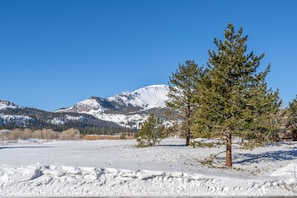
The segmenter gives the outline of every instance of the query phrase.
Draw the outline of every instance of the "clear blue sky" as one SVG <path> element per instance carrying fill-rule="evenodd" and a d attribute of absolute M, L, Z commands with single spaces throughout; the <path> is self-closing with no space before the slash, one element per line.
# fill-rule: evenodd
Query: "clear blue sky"
<path fill-rule="evenodd" d="M 268 85 L 274 90 L 278 89 L 285 105 L 294 98 L 297 93 L 297 28 L 296 24 L 297 16 L 297 1 L 293 0 L 203 0 L 67 0 L 0 0 L 0 99 L 12 101 L 21 106 L 27 106 L 52 111 L 58 108 L 67 107 L 91 96 L 108 97 L 126 91 L 132 91 L 144 86 L 156 84 L 167 84 L 171 74 L 176 71 L 179 63 L 183 63 L 188 59 L 194 60 L 200 65 L 206 64 L 208 57 L 208 50 L 216 49 L 213 43 L 214 38 L 223 39 L 223 33 L 229 21 L 233 23 L 236 29 L 242 26 L 245 34 L 249 35 L 248 45 L 248 52 L 254 51 L 257 56 L 264 52 L 265 57 L 261 64 L 263 69 L 271 62 L 271 71 L 267 79 Z"/>

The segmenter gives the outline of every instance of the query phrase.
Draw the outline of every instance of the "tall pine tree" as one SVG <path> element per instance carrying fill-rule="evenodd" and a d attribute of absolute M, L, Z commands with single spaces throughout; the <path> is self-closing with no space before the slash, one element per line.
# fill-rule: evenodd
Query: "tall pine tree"
<path fill-rule="evenodd" d="M 286 129 L 291 130 L 294 136 L 296 136 L 297 130 L 297 94 L 296 96 L 290 103 L 289 101 L 289 105 L 286 109 L 287 118 Z"/>
<path fill-rule="evenodd" d="M 207 68 L 203 80 L 198 83 L 200 92 L 199 103 L 199 107 L 197 111 L 196 126 L 195 128 L 201 132 L 210 134 L 221 133 L 226 139 L 226 166 L 232 167 L 232 135 L 243 136 L 251 136 L 251 134 L 265 136 L 270 132 L 275 121 L 274 116 L 280 105 L 277 91 L 267 90 L 267 86 L 265 78 L 270 68 L 269 64 L 264 72 L 257 72 L 260 62 L 263 58 L 264 54 L 257 56 L 252 52 L 246 53 L 247 49 L 246 42 L 249 36 L 242 36 L 243 30 L 241 27 L 237 33 L 235 33 L 233 24 L 229 23 L 224 33 L 225 41 L 214 39 L 214 43 L 217 47 L 217 51 L 209 51 L 209 60 L 207 64 Z"/>
<path fill-rule="evenodd" d="M 190 139 L 192 135 L 192 131 L 191 131 L 193 115 L 198 105 L 196 99 L 199 94 L 198 90 L 195 86 L 197 80 L 199 80 L 202 74 L 202 67 L 200 67 L 193 61 L 187 60 L 185 65 L 180 65 L 176 72 L 171 75 L 169 86 L 169 91 L 168 95 L 169 99 L 166 103 L 167 107 L 171 108 L 174 111 L 178 113 L 181 118 L 182 122 L 182 134 L 186 139 L 186 146 L 188 146 L 190 142 Z"/>

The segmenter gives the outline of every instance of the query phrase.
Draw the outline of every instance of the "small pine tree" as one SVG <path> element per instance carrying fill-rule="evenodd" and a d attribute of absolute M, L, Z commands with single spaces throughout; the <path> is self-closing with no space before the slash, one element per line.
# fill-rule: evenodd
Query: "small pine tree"
<path fill-rule="evenodd" d="M 126 140 L 127 138 L 127 137 L 126 133 L 122 133 L 119 138 L 122 140 Z"/>
<path fill-rule="evenodd" d="M 151 114 L 148 118 L 143 124 L 139 132 L 139 135 L 137 139 L 138 145 L 138 147 L 144 147 L 153 146 L 158 143 L 160 143 L 161 139 L 163 135 L 162 133 L 164 129 L 164 128 L 157 120 L 153 114 Z"/>
<path fill-rule="evenodd" d="M 181 125 L 182 131 L 182 136 L 186 138 L 186 146 L 188 146 L 190 142 L 190 138 L 192 137 L 192 133 L 191 129 L 193 121 L 193 116 L 195 111 L 198 106 L 196 99 L 199 94 L 198 90 L 195 86 L 197 82 L 202 74 L 202 67 L 198 67 L 198 65 L 193 61 L 187 60 L 185 65 L 180 65 L 176 72 L 172 74 L 172 77 L 170 77 L 169 91 L 168 95 L 169 99 L 166 103 L 167 107 L 171 108 L 175 112 L 177 112 L 182 121 Z"/>

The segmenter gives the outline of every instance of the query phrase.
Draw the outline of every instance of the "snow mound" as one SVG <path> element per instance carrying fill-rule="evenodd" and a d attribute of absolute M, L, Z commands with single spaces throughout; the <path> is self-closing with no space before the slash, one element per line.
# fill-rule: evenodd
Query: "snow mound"
<path fill-rule="evenodd" d="M 233 178 L 219 177 L 212 177 L 197 173 L 170 172 L 160 171 L 139 170 L 137 171 L 108 168 L 82 167 L 60 166 L 26 166 L 17 168 L 5 167 L 0 169 L 0 196 L 15 196 L 17 197 L 28 196 L 125 196 L 209 196 L 213 195 L 220 196 L 250 196 L 275 195 L 276 192 L 285 195 L 292 195 L 293 193 L 287 190 L 284 181 L 273 180 L 269 181 L 258 179 Z"/>
<path fill-rule="evenodd" d="M 271 174 L 271 176 L 284 177 L 292 177 L 297 180 L 297 164 L 293 162 L 294 163 L 291 163 L 284 167 L 278 169 Z"/>

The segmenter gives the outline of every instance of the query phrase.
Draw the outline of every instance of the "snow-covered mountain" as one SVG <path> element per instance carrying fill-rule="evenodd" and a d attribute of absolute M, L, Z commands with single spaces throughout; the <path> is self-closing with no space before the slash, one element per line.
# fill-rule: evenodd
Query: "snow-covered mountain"
<path fill-rule="evenodd" d="M 8 101 L 4 100 L 0 100 L 0 109 L 13 108 L 18 108 L 18 104 L 17 106 L 15 103 Z"/>
<path fill-rule="evenodd" d="M 170 88 L 166 85 L 153 85 L 151 86 L 144 87 L 131 92 L 123 92 L 120 94 L 106 98 L 94 97 L 89 98 L 85 100 L 79 102 L 74 105 L 67 108 L 57 110 L 56 112 L 65 112 L 84 113 L 92 115 L 98 118 L 98 119 L 113 122 L 125 127 L 130 128 L 138 128 L 144 121 L 148 117 L 149 113 L 153 113 L 158 114 L 161 118 L 166 106 L 165 102 L 167 99 L 167 95 Z"/>
<path fill-rule="evenodd" d="M 164 85 L 151 85 L 153 86 L 149 86 L 142 88 L 138 89 L 132 92 L 124 92 L 118 95 L 114 96 L 108 98 L 109 101 L 112 101 L 120 104 L 124 104 L 127 106 L 133 106 L 142 108 L 142 110 L 150 109 L 155 108 L 165 108 L 166 106 L 165 102 L 167 99 L 167 95 L 169 90 L 168 86 Z"/>
<path fill-rule="evenodd" d="M 165 85 L 153 85 L 138 89 L 132 92 L 125 92 L 108 98 L 92 97 L 79 102 L 74 105 L 67 108 L 62 108 L 54 112 L 50 112 L 28 107 L 20 107 L 12 102 L 0 100 L 0 127 L 5 128 L 23 127 L 34 128 L 52 128 L 57 130 L 67 128 L 78 128 L 84 131 L 90 132 L 103 133 L 107 131 L 111 132 L 122 131 L 134 131 L 140 127 L 142 123 L 146 120 L 150 113 L 154 113 L 165 122 L 167 121 L 164 114 L 167 111 L 165 103 L 169 89 L 169 87 Z"/>

